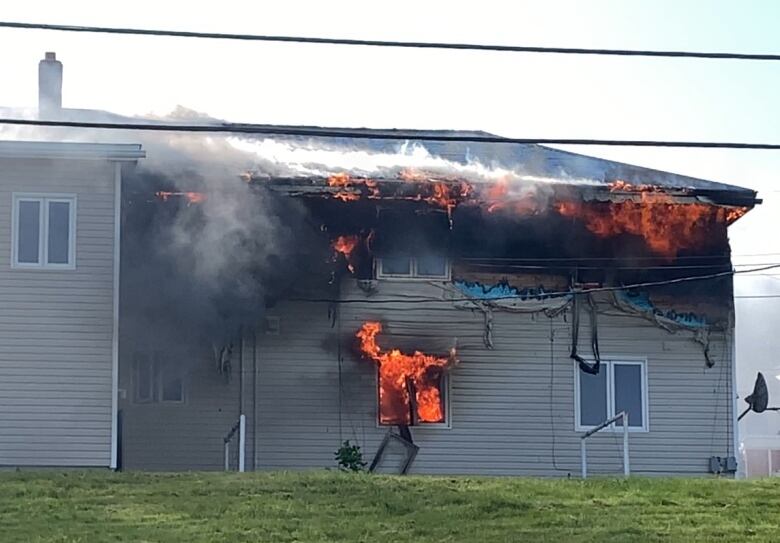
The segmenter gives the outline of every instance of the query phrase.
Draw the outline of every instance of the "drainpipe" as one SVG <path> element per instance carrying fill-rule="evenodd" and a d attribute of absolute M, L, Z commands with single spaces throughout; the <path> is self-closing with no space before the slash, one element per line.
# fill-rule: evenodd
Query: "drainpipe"
<path fill-rule="evenodd" d="M 253 365 L 252 388 L 252 444 L 252 470 L 256 471 L 257 456 L 256 452 L 257 446 L 257 329 L 258 325 L 256 324 L 253 328 L 252 367 Z"/>

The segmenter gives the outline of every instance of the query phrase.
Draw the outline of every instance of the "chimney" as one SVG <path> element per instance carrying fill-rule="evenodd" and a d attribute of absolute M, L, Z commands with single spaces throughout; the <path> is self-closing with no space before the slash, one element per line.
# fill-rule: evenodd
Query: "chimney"
<path fill-rule="evenodd" d="M 38 114 L 40 118 L 45 118 L 57 116 L 62 108 L 62 90 L 63 66 L 61 62 L 56 59 L 56 53 L 52 52 L 46 52 L 44 59 L 39 62 L 39 95 Z"/>

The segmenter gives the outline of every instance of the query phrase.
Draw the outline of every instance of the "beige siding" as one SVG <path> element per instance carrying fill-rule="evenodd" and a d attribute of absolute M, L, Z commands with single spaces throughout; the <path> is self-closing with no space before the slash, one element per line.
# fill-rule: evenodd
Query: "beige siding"
<path fill-rule="evenodd" d="M 111 462 L 114 214 L 114 164 L 108 161 L 20 159 L 0 158 L 0 465 L 109 466 Z M 12 269 L 11 264 L 12 196 L 13 192 L 74 194 L 77 199 L 76 248 L 76 270 Z"/>
<path fill-rule="evenodd" d="M 376 426 L 376 386 L 374 366 L 352 354 L 352 336 L 364 320 L 382 320 L 393 343 L 442 352 L 457 339 L 461 363 L 451 371 L 451 428 L 413 428 L 414 437 L 421 449 L 411 471 L 419 473 L 562 475 L 579 473 L 579 434 L 574 429 L 574 364 L 568 357 L 571 337 L 570 314 L 550 319 L 542 315 L 494 312 L 494 351 L 483 346 L 483 318 L 479 312 L 455 309 L 449 304 L 375 303 L 383 297 L 396 298 L 401 294 L 437 295 L 440 289 L 422 284 L 383 282 L 368 303 L 342 304 L 338 321 L 331 325 L 326 304 L 284 304 L 274 312 L 282 319 L 280 336 L 259 336 L 258 358 L 257 469 L 333 467 L 333 453 L 344 438 L 359 443 L 370 460 L 386 430 Z M 647 357 L 650 432 L 631 434 L 631 460 L 634 473 L 705 474 L 710 456 L 733 455 L 731 427 L 731 346 L 717 337 L 710 348 L 717 365 L 706 370 L 701 346 L 693 342 L 689 333 L 670 334 L 641 319 L 612 312 L 598 317 L 602 357 Z M 618 434 L 602 433 L 589 442 L 589 468 L 592 473 L 618 473 L 621 469 L 621 440 Z M 367 299 L 352 281 L 345 283 L 344 298 Z M 582 333 L 581 351 L 586 352 L 586 333 Z M 583 332 L 589 328 L 585 318 Z"/>

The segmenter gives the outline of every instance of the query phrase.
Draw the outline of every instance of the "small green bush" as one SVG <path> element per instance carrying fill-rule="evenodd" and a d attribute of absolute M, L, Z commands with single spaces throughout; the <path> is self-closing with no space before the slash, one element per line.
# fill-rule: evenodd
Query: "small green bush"
<path fill-rule="evenodd" d="M 335 458 L 338 463 L 339 468 L 345 471 L 358 472 L 363 470 L 367 464 L 363 459 L 361 450 L 359 445 L 352 445 L 349 440 L 343 441 L 343 443 L 335 453 Z"/>

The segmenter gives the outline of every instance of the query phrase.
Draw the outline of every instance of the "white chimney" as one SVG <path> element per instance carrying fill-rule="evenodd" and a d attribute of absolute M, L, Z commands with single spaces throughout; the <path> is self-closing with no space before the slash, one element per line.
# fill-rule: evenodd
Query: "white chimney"
<path fill-rule="evenodd" d="M 39 62 L 39 100 L 38 107 L 39 117 L 44 118 L 50 117 L 58 115 L 62 108 L 62 89 L 63 67 L 62 63 L 56 59 L 56 53 L 52 52 L 46 52 L 44 59 Z"/>

